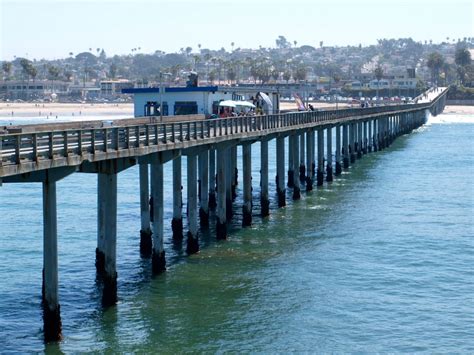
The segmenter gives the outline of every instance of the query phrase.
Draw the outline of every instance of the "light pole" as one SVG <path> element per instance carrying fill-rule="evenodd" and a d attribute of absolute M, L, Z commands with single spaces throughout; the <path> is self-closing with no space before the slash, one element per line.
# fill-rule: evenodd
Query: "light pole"
<path fill-rule="evenodd" d="M 162 97 L 164 89 L 163 84 L 163 76 L 169 76 L 172 74 L 170 73 L 164 73 L 160 72 L 159 74 L 160 80 L 159 95 L 160 93 L 160 122 L 163 122 L 163 104 Z"/>

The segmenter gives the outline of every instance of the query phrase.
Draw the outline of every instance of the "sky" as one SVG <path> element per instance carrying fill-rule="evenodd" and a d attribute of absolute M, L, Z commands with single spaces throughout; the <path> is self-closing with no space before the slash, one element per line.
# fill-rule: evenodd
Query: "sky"
<path fill-rule="evenodd" d="M 91 49 L 103 48 L 108 55 L 131 53 L 131 49 L 140 47 L 140 53 L 152 53 L 157 50 L 176 52 L 189 45 L 196 52 L 200 43 L 203 48 L 231 50 L 231 42 L 235 42 L 235 48 L 275 47 L 275 40 L 280 34 L 292 42 L 296 40 L 298 45 L 309 45 L 318 47 L 321 40 L 327 46 L 364 45 L 375 44 L 380 38 L 401 38 L 410 37 L 417 41 L 432 40 L 436 43 L 452 38 L 474 37 L 473 0 L 351 0 L 134 0 L 0 0 L 0 60 L 12 60 L 15 56 L 31 59 L 54 59 L 68 57 L 70 52 L 76 54 Z"/>

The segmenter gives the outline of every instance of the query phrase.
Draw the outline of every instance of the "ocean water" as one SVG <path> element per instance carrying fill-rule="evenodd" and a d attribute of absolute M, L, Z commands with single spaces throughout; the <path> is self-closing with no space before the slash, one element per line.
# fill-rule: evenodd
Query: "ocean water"
<path fill-rule="evenodd" d="M 134 167 L 120 174 L 118 180 L 118 235 L 117 258 L 119 303 L 114 308 L 102 309 L 95 277 L 96 218 L 96 175 L 74 174 L 58 183 L 58 228 L 60 301 L 64 340 L 58 344 L 43 344 L 41 305 L 42 235 L 41 184 L 4 184 L 0 189 L 0 352 L 185 352 L 379 352 L 474 353 L 474 116 L 439 115 L 411 134 L 398 138 L 389 149 L 367 155 L 331 184 L 302 195 L 302 200 L 293 203 L 288 190 L 288 207 L 275 209 L 275 143 L 270 143 L 270 166 L 271 216 L 263 221 L 259 216 L 259 145 L 253 144 L 254 225 L 250 228 L 240 229 L 242 187 L 240 182 L 231 233 L 227 241 L 216 242 L 211 231 L 201 233 L 201 253 L 190 257 L 170 243 L 171 203 L 165 204 L 165 229 L 168 272 L 152 278 L 150 261 L 139 256 L 139 204 L 138 169 Z M 165 166 L 165 201 L 171 201 L 171 163 Z"/>

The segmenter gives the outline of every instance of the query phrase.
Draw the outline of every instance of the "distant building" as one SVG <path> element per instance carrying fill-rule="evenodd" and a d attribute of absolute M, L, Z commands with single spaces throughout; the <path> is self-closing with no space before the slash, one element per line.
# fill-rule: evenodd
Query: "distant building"
<path fill-rule="evenodd" d="M 133 88 L 134 86 L 133 82 L 129 80 L 125 79 L 119 79 L 115 80 L 105 80 L 100 82 L 100 95 L 103 97 L 109 97 L 116 96 L 121 94 L 123 89 Z"/>
<path fill-rule="evenodd" d="M 67 95 L 69 92 L 70 82 L 45 80 L 29 81 L 22 80 L 20 81 L 0 81 L 0 97 L 13 100 L 18 99 L 24 100 L 37 98 L 40 99 L 49 99 L 53 93 L 57 95 Z"/>
<path fill-rule="evenodd" d="M 205 115 L 218 114 L 219 102 L 223 100 L 246 100 L 250 101 L 255 100 L 260 89 L 257 88 L 221 87 L 215 86 L 206 86 L 202 87 L 165 87 L 161 98 L 159 88 L 133 88 L 123 89 L 121 93 L 134 95 L 134 113 L 135 117 L 154 115 L 159 114 L 160 103 L 161 99 L 163 103 L 163 115 L 181 115 L 200 114 Z M 278 113 L 279 109 L 279 94 L 276 92 L 270 92 L 262 90 L 268 97 L 272 104 L 270 113 Z"/>

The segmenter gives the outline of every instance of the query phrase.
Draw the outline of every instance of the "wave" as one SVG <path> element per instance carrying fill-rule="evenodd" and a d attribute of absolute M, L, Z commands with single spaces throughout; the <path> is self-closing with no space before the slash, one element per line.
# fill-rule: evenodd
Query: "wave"
<path fill-rule="evenodd" d="M 428 125 L 433 124 L 451 124 L 455 123 L 468 124 L 473 124 L 474 122 L 474 114 L 467 114 L 449 113 L 445 113 L 447 114 L 442 114 L 435 116 L 430 115 L 432 114 L 428 114 L 427 123 Z"/>

